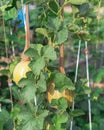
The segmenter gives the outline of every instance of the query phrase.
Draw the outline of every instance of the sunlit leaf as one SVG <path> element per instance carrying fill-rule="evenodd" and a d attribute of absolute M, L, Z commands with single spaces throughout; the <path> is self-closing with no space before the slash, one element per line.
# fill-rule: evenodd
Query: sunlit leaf
<path fill-rule="evenodd" d="M 46 29 L 44 28 L 38 28 L 35 30 L 38 34 L 39 33 L 48 38 L 48 33 Z"/>
<path fill-rule="evenodd" d="M 61 44 L 67 40 L 68 36 L 68 29 L 67 28 L 63 28 L 63 29 L 59 31 L 56 35 L 56 40 L 57 44 Z"/>
<path fill-rule="evenodd" d="M 45 66 L 45 60 L 42 58 L 37 59 L 36 61 L 32 61 L 29 65 L 29 66 L 35 75 L 39 75 L 41 71 L 42 71 Z"/>
<path fill-rule="evenodd" d="M 66 0 L 68 1 L 72 4 L 79 5 L 86 3 L 88 3 L 88 0 Z"/>
<path fill-rule="evenodd" d="M 56 53 L 53 46 L 46 45 L 48 46 L 44 46 L 42 49 L 42 56 L 45 58 L 47 58 L 51 60 L 55 60 L 57 56 L 56 57 Z"/>

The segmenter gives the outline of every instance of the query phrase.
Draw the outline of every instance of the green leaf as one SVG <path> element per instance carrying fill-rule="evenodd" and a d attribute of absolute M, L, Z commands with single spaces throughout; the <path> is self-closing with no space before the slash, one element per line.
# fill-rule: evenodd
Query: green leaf
<path fill-rule="evenodd" d="M 91 88 L 87 87 L 84 88 L 84 93 L 86 94 L 90 94 L 91 92 Z"/>
<path fill-rule="evenodd" d="M 58 13 L 59 6 L 57 1 L 52 0 L 52 1 L 49 2 L 49 6 L 50 10 L 54 13 Z"/>
<path fill-rule="evenodd" d="M 68 106 L 67 100 L 66 99 L 62 97 L 63 98 L 61 98 L 58 100 L 59 104 L 58 103 L 59 108 L 66 109 Z"/>
<path fill-rule="evenodd" d="M 55 124 L 55 125 L 63 123 L 66 123 L 68 120 L 68 115 L 65 113 L 60 114 L 62 113 L 55 115 L 53 119 L 52 120 Z"/>
<path fill-rule="evenodd" d="M 79 9 L 80 15 L 84 16 L 85 14 L 86 16 L 89 10 L 89 5 L 90 4 L 86 3 L 82 5 L 80 5 Z"/>
<path fill-rule="evenodd" d="M 39 57 L 38 51 L 32 48 L 30 48 L 24 53 L 31 58 L 38 59 Z"/>
<path fill-rule="evenodd" d="M 48 38 L 48 32 L 46 28 L 38 28 L 35 30 L 38 34 L 39 33 Z"/>
<path fill-rule="evenodd" d="M 57 107 L 64 110 L 68 107 L 67 100 L 66 99 L 62 97 L 63 98 L 59 98 L 58 100 L 53 99 L 51 102 L 51 105 L 54 106 L 59 106 Z"/>
<path fill-rule="evenodd" d="M 40 58 L 35 61 L 32 61 L 29 65 L 29 66 L 33 72 L 36 76 L 40 74 L 40 72 L 44 69 L 45 65 L 45 61 L 44 58 Z"/>
<path fill-rule="evenodd" d="M 93 75 L 95 76 L 93 77 L 95 82 L 101 82 L 104 77 L 104 67 L 103 67 L 99 69 L 98 70 L 97 74 Z"/>
<path fill-rule="evenodd" d="M 5 123 L 9 118 L 9 114 L 5 109 L 2 109 L 1 113 L 0 111 L 0 122 L 1 122 Z"/>
<path fill-rule="evenodd" d="M 40 76 L 40 79 L 38 80 L 37 87 L 38 88 L 40 92 L 45 92 L 46 90 L 46 86 L 47 88 L 46 84 L 46 80 L 44 75 L 42 73 Z"/>
<path fill-rule="evenodd" d="M 77 110 L 75 110 L 71 112 L 70 113 L 71 118 L 72 117 L 76 117 L 84 115 L 85 113 L 81 110 L 75 109 Z"/>
<path fill-rule="evenodd" d="M 85 3 L 88 3 L 88 0 L 67 0 L 72 4 L 77 5 L 81 5 Z"/>
<path fill-rule="evenodd" d="M 19 81 L 18 86 L 22 88 L 28 86 L 26 87 L 31 86 L 33 87 L 35 82 L 34 81 L 33 79 L 31 79 L 23 78 Z"/>
<path fill-rule="evenodd" d="M 30 81 L 34 83 L 35 79 L 35 77 L 32 71 L 30 71 L 26 73 L 26 76 L 28 80 L 32 80 Z"/>
<path fill-rule="evenodd" d="M 36 88 L 30 85 L 30 86 L 23 88 L 21 92 L 21 96 L 24 101 L 29 102 L 29 101 L 34 99 Z"/>
<path fill-rule="evenodd" d="M 30 113 L 28 109 L 27 112 L 25 107 L 24 110 L 19 112 L 18 115 L 18 119 L 24 122 L 26 120 L 30 120 L 28 119 L 32 118 L 32 114 L 31 111 Z"/>
<path fill-rule="evenodd" d="M 103 91 L 101 88 L 95 88 L 92 96 L 94 97 L 92 98 L 97 100 L 100 95 Z"/>
<path fill-rule="evenodd" d="M 79 11 L 79 10 L 77 6 L 72 5 L 72 11 L 74 15 L 80 12 Z"/>
<path fill-rule="evenodd" d="M 15 100 L 18 99 L 19 99 L 18 87 L 16 86 L 12 86 L 12 93 Z"/>
<path fill-rule="evenodd" d="M 41 54 L 41 50 L 43 46 L 41 45 L 43 44 L 31 44 L 31 48 L 32 48 L 36 51 L 37 51 L 40 56 Z"/>
<path fill-rule="evenodd" d="M 5 11 L 4 16 L 5 21 L 6 20 L 13 19 L 17 17 L 17 11 L 15 7 L 13 8 L 9 9 L 11 10 Z"/>
<path fill-rule="evenodd" d="M 42 16 L 39 16 L 44 12 L 44 8 L 40 7 L 42 6 L 37 6 L 36 8 L 28 10 L 30 11 L 28 12 L 32 15 L 29 16 L 31 22 L 29 23 L 30 25 L 30 27 L 36 26 L 34 27 L 38 28 L 40 27 L 41 20 L 38 18 Z"/>
<path fill-rule="evenodd" d="M 51 60 L 55 60 L 57 58 L 56 53 L 53 46 L 46 45 L 48 46 L 44 46 L 42 49 L 42 55 L 43 57 Z"/>
<path fill-rule="evenodd" d="M 56 32 L 59 30 L 62 24 L 62 19 L 58 18 L 60 17 L 52 18 L 50 17 L 48 20 L 48 24 L 45 26 L 51 30 L 55 31 Z"/>
<path fill-rule="evenodd" d="M 20 109 L 18 107 L 14 107 L 13 111 L 11 113 L 11 117 L 14 119 L 16 119 L 18 116 L 19 111 L 20 113 Z"/>
<path fill-rule="evenodd" d="M 6 5 L 2 5 L 0 8 L 0 11 L 4 12 L 7 7 L 11 7 L 13 5 L 9 4 L 4 4 Z"/>
<path fill-rule="evenodd" d="M 66 89 L 73 90 L 75 89 L 75 87 L 70 78 L 69 78 L 63 74 L 58 72 L 59 73 L 52 73 L 51 78 L 52 78 L 54 83 L 55 83 L 55 89 L 58 89 L 59 91 L 62 90 L 62 91 Z"/>
<path fill-rule="evenodd" d="M 22 130 L 35 130 L 36 127 L 37 129 L 36 125 L 37 127 L 37 122 L 33 120 L 35 119 L 32 117 L 33 118 L 29 118 L 28 117 L 29 121 L 26 121 L 22 126 Z"/>
<path fill-rule="evenodd" d="M 45 111 L 41 111 L 43 112 L 35 116 L 35 114 L 33 113 L 28 112 L 24 111 L 23 111 L 18 115 L 18 119 L 21 120 L 22 120 L 22 122 L 21 129 L 24 130 L 35 130 L 37 127 L 37 130 L 42 130 L 43 128 L 45 118 L 48 114 L 48 111 L 47 110 L 43 110 Z"/>
<path fill-rule="evenodd" d="M 76 32 L 80 30 L 80 27 L 77 25 L 73 24 L 69 24 L 68 27 L 69 30 L 75 32 Z"/>
<path fill-rule="evenodd" d="M 67 28 L 63 28 L 63 29 L 59 31 L 56 35 L 56 40 L 57 44 L 61 44 L 67 40 L 68 36 L 68 29 Z"/>
<path fill-rule="evenodd" d="M 69 115 L 65 114 L 60 115 L 62 114 L 58 115 L 58 123 L 66 123 L 68 120 L 68 116 Z"/>

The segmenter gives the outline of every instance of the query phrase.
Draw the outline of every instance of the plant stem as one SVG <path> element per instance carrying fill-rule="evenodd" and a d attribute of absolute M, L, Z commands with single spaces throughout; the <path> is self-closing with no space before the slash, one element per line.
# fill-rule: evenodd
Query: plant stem
<path fill-rule="evenodd" d="M 29 22 L 29 18 L 28 9 L 28 5 L 26 5 L 26 19 L 25 28 L 26 34 L 25 41 L 26 39 L 25 44 L 25 45 L 22 57 L 22 60 L 29 60 L 29 57 L 25 56 L 24 53 L 30 46 L 30 33 Z"/>
<path fill-rule="evenodd" d="M 26 42 L 24 50 L 25 52 L 30 46 L 30 35 L 29 22 L 29 18 L 28 9 L 28 5 L 26 5 Z"/>
<path fill-rule="evenodd" d="M 64 63 L 64 44 L 63 42 L 60 46 L 59 54 L 60 52 L 59 57 L 59 70 L 60 72 L 65 74 Z M 64 12 L 62 8 L 61 14 L 63 19 L 64 19 Z M 61 7 L 63 5 L 64 1 L 65 0 L 61 0 L 60 3 Z"/>
<path fill-rule="evenodd" d="M 60 46 L 60 50 L 59 61 L 59 70 L 60 72 L 65 74 L 64 63 L 64 44 L 63 42 Z"/>

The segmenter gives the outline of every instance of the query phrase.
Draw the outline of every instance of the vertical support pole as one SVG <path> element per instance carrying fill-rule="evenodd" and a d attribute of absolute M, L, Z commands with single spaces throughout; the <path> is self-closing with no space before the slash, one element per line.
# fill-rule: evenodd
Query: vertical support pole
<path fill-rule="evenodd" d="M 88 83 L 87 84 L 90 89 L 90 85 L 89 74 L 89 68 L 88 55 L 89 54 L 87 44 L 88 44 L 86 40 L 85 43 L 85 48 L 86 62 L 86 74 Z M 89 126 L 90 130 L 92 130 L 92 125 L 91 112 L 91 102 L 90 97 L 91 97 L 89 93 L 88 95 L 88 103 L 89 117 Z"/>
<path fill-rule="evenodd" d="M 80 55 L 81 42 L 81 40 L 79 40 L 78 50 L 77 57 L 76 67 L 75 76 L 74 83 L 76 83 L 77 82 L 78 74 L 79 61 Z M 73 117 L 70 124 L 70 130 L 74 129 L 73 128 Z M 72 111 L 74 111 L 75 102 L 73 100 L 72 107 Z"/>
<path fill-rule="evenodd" d="M 64 44 L 63 42 L 60 46 L 59 53 L 59 71 L 64 74 L 65 74 L 64 63 Z M 61 15 L 64 20 L 64 12 L 62 8 Z M 64 3 L 64 0 L 61 0 L 60 3 L 61 7 Z"/>

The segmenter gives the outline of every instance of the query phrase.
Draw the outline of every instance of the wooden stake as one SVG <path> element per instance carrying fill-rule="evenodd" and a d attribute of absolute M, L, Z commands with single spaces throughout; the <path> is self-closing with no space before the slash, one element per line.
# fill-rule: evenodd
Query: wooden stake
<path fill-rule="evenodd" d="M 64 63 L 64 44 L 63 42 L 60 46 L 60 50 L 59 59 L 59 70 L 60 72 L 65 74 Z"/>
<path fill-rule="evenodd" d="M 60 72 L 65 74 L 64 63 L 64 44 L 63 42 L 60 46 L 59 55 L 59 70 Z M 61 0 L 60 3 L 61 7 L 63 5 L 64 1 L 65 0 Z M 62 18 L 64 18 L 64 12 L 62 8 L 61 16 L 62 14 Z"/>
<path fill-rule="evenodd" d="M 104 89 L 104 83 L 90 83 L 91 87 L 94 88 L 98 88 L 96 87 L 103 89 Z"/>

